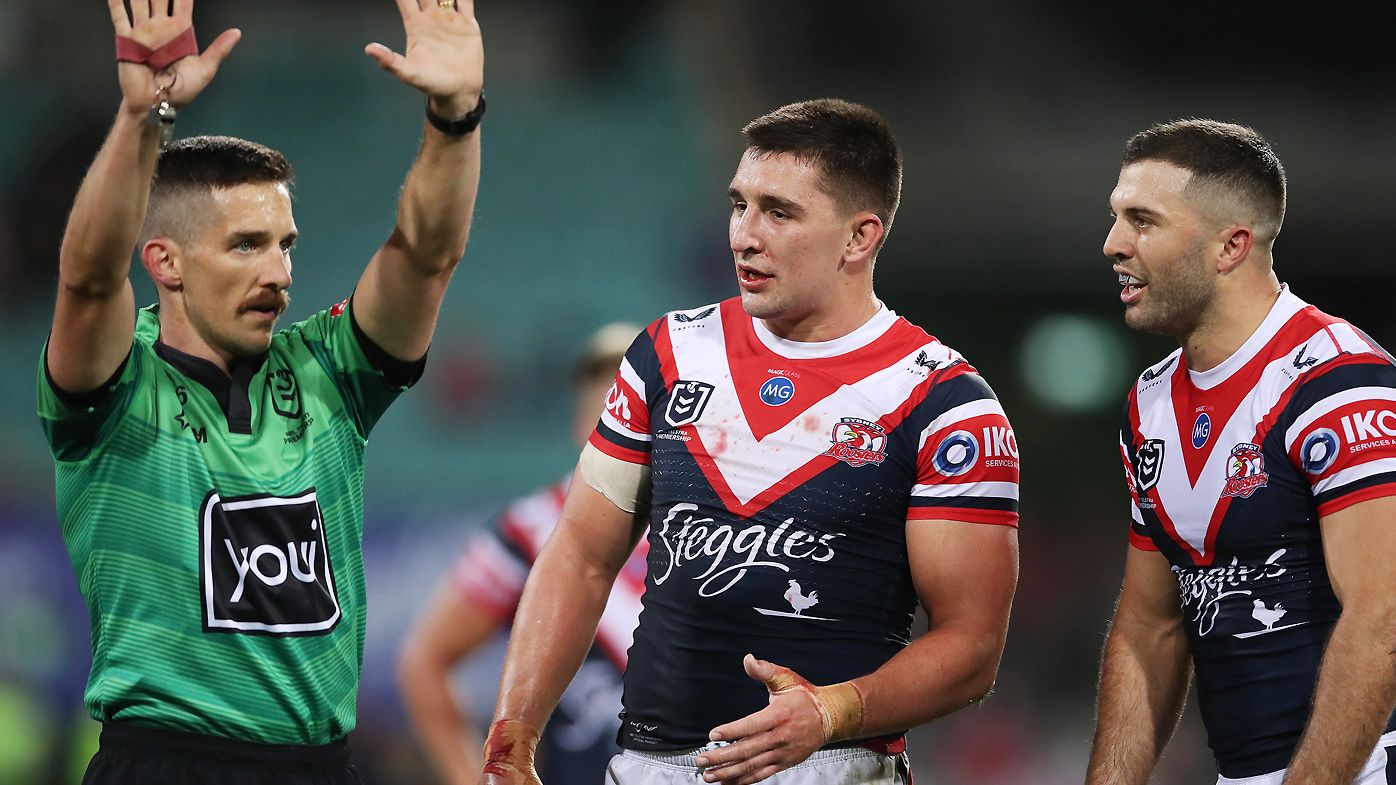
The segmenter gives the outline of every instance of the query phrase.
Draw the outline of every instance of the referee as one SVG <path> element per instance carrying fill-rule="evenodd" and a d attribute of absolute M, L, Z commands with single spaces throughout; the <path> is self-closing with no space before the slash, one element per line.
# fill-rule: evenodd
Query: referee
<path fill-rule="evenodd" d="M 365 52 L 400 81 L 425 93 L 427 123 L 421 148 L 402 189 L 395 228 L 343 302 L 278 332 L 275 323 L 287 306 L 296 229 L 291 202 L 292 169 L 279 152 L 230 137 L 198 137 L 170 143 L 175 117 L 203 91 L 241 35 L 226 31 L 199 55 L 191 23 L 193 0 L 108 0 L 116 35 L 121 104 L 113 125 L 77 196 L 61 248 L 54 320 L 38 374 L 38 412 L 55 460 L 57 508 L 67 549 L 90 613 L 93 664 L 85 693 L 86 706 L 105 726 L 84 785 L 359 783 L 344 741 L 353 726 L 365 626 L 365 591 L 361 549 L 363 453 L 370 430 L 392 401 L 419 378 L 447 282 L 464 250 L 478 183 L 483 47 L 471 0 L 397 0 L 406 31 L 406 57 L 374 43 Z M 137 310 L 128 274 L 133 248 L 158 290 L 159 303 Z"/>

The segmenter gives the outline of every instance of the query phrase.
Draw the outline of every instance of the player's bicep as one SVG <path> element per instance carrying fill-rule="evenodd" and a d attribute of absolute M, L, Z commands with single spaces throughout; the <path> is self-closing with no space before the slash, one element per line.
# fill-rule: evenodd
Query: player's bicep
<path fill-rule="evenodd" d="M 59 391 L 72 394 L 88 393 L 110 380 L 130 352 L 134 336 L 135 316 L 134 294 L 128 279 L 121 288 L 109 295 L 91 296 L 68 290 L 60 285 L 55 307 L 53 324 L 47 347 L 45 361 L 49 377 Z"/>
<path fill-rule="evenodd" d="M 1321 528 L 1326 565 L 1334 591 L 1346 611 L 1353 607 L 1361 607 L 1391 614 L 1396 610 L 1396 571 L 1390 568 L 1392 557 L 1396 555 L 1396 496 L 1383 496 L 1354 504 L 1322 517 Z"/>
<path fill-rule="evenodd" d="M 644 528 L 642 517 L 623 509 L 585 481 L 579 469 L 572 481 L 557 527 L 544 547 L 544 555 L 560 556 L 576 561 L 576 566 L 589 573 L 602 573 L 614 577 L 627 560 Z"/>
<path fill-rule="evenodd" d="M 1166 557 L 1160 551 L 1129 547 L 1127 551 L 1124 580 L 1116 615 L 1116 623 L 1130 623 L 1152 628 L 1160 628 L 1181 624 L 1182 612 L 1177 580 Z"/>
<path fill-rule="evenodd" d="M 913 520 L 907 520 L 906 537 L 911 574 L 918 597 L 926 610 L 932 628 L 956 627 L 1002 646 L 1018 576 L 1019 555 L 1017 527 L 948 520 Z"/>

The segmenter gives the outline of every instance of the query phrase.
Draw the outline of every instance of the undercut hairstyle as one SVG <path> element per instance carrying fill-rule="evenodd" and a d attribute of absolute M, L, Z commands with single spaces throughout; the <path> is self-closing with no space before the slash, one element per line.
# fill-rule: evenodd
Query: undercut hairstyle
<path fill-rule="evenodd" d="M 290 164 L 280 152 L 260 144 L 229 136 L 197 136 L 178 140 L 162 151 L 158 159 L 145 222 L 141 232 L 142 243 L 156 236 L 166 236 L 180 243 L 188 242 L 193 235 L 195 217 L 206 212 L 197 202 L 210 196 L 215 189 L 225 189 L 245 184 L 285 184 L 289 189 L 294 183 L 294 173 Z"/>
<path fill-rule="evenodd" d="M 1121 168 L 1143 161 L 1162 161 L 1186 170 L 1192 174 L 1184 191 L 1185 195 L 1209 202 L 1221 208 L 1240 209 L 1250 215 L 1258 243 L 1268 248 L 1279 233 L 1286 209 L 1286 176 L 1280 160 L 1267 141 L 1255 130 L 1245 126 L 1205 119 L 1184 119 L 1156 125 L 1133 136 L 1126 144 Z"/>
<path fill-rule="evenodd" d="M 806 164 L 817 165 L 822 172 L 820 185 L 839 205 L 850 212 L 866 210 L 875 213 L 882 221 L 885 231 L 889 231 L 900 200 L 903 165 L 901 153 L 886 121 L 876 112 L 864 106 L 839 99 L 818 99 L 787 105 L 748 123 L 742 130 L 749 151 L 759 156 L 789 154 Z"/>

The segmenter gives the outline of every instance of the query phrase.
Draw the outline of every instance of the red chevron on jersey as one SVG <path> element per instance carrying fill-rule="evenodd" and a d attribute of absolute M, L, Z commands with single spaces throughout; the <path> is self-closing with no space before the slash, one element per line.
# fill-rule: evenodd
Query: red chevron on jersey
<path fill-rule="evenodd" d="M 1236 442 L 1225 444 L 1219 436 L 1238 408 L 1256 389 L 1262 375 L 1276 360 L 1267 353 L 1258 351 L 1248 361 L 1210 386 L 1202 387 L 1192 381 L 1193 374 L 1174 371 L 1172 393 L 1180 444 L 1190 483 L 1195 486 L 1208 460 L 1218 449 L 1229 450 Z M 1317 332 L 1327 345 L 1336 345 L 1326 333 L 1326 328 L 1316 326 L 1313 321 L 1316 310 L 1309 306 L 1292 314 L 1272 339 L 1286 347 L 1304 348 Z M 1199 429 L 1199 423 L 1205 424 L 1205 429 Z M 1308 356 L 1316 362 L 1318 357 Z"/>
<path fill-rule="evenodd" d="M 1293 394 L 1298 380 L 1320 364 L 1346 361 L 1338 355 L 1360 352 L 1371 358 L 1371 342 L 1345 322 L 1324 314 L 1286 291 L 1262 326 L 1236 353 L 1214 369 L 1199 374 L 1188 370 L 1177 352 L 1141 378 L 1130 396 L 1129 417 L 1136 451 L 1149 441 L 1160 445 L 1162 457 L 1154 484 L 1141 491 L 1140 467 L 1134 466 L 1135 517 L 1141 504 L 1147 504 L 1167 532 L 1200 565 L 1212 563 L 1211 545 L 1232 498 L 1262 491 L 1258 458 L 1250 456 L 1239 469 L 1236 463 L 1242 445 L 1261 445 L 1276 417 Z M 1208 428 L 1194 428 L 1201 415 L 1207 415 Z"/>
<path fill-rule="evenodd" d="M 908 372 L 932 364 L 949 365 L 959 357 L 916 327 L 885 310 L 853 334 L 822 344 L 799 344 L 774 337 L 743 311 L 736 298 L 720 305 L 721 321 L 706 331 L 660 328 L 654 339 L 664 381 L 670 388 L 700 380 L 705 387 L 705 406 L 716 411 L 742 413 L 742 421 L 701 419 L 677 425 L 674 421 L 654 424 L 678 429 L 701 471 L 731 512 L 748 517 L 838 461 L 854 455 L 845 451 L 842 456 L 830 433 L 839 436 L 837 425 L 853 419 L 865 423 L 866 434 L 892 432 L 931 387 L 930 374 Z M 939 377 L 940 383 L 974 369 L 962 362 Z M 862 464 L 874 463 L 870 452 Z"/>

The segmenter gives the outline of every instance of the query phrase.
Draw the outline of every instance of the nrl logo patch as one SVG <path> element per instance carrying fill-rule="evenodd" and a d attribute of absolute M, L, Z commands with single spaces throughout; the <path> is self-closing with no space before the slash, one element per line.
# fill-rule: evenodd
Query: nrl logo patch
<path fill-rule="evenodd" d="M 886 435 L 883 427 L 873 422 L 858 418 L 847 417 L 834 426 L 830 447 L 823 455 L 835 458 L 853 467 L 882 463 L 886 456 L 885 449 Z"/>
<path fill-rule="evenodd" d="M 698 381 L 680 381 L 676 382 L 665 410 L 664 417 L 669 425 L 676 428 L 693 423 L 700 417 L 714 389 L 713 385 Z"/>
<path fill-rule="evenodd" d="M 1136 479 L 1138 491 L 1142 494 L 1146 492 L 1157 484 L 1161 473 L 1161 466 L 1164 454 L 1164 442 L 1160 439 L 1148 439 L 1138 449 L 1136 455 Z"/>

